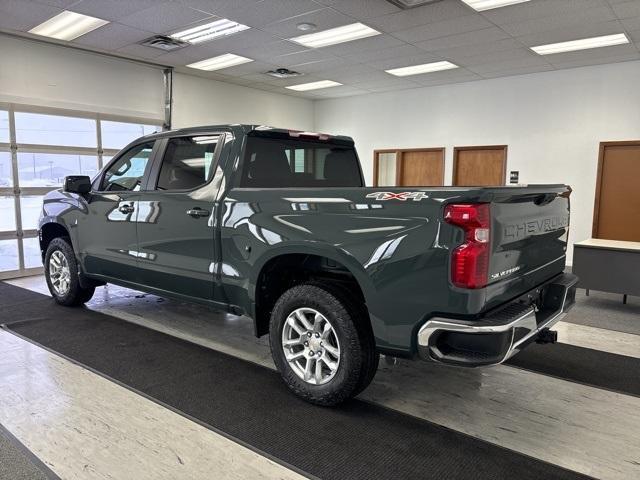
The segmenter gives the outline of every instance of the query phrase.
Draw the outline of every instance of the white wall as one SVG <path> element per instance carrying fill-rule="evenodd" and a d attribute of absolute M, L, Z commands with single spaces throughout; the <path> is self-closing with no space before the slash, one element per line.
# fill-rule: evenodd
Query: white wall
<path fill-rule="evenodd" d="M 174 72 L 173 81 L 173 101 L 172 124 L 175 129 L 189 126 L 234 123 L 261 124 L 286 128 L 308 130 L 313 129 L 313 100 L 278 94 L 189 75 Z"/>
<path fill-rule="evenodd" d="M 81 110 L 162 120 L 164 116 L 163 109 L 164 88 L 161 69 L 73 49 L 0 35 L 0 102 L 19 103 L 40 106 Z"/>
<path fill-rule="evenodd" d="M 503 144 L 509 145 L 507 170 L 519 170 L 521 183 L 568 183 L 574 190 L 572 196 L 571 243 L 590 237 L 592 220 L 599 141 L 640 139 L 640 61 L 496 79 L 460 84 L 318 101 L 315 110 L 315 130 L 354 136 L 368 183 L 372 182 L 372 158 L 374 149 L 401 147 L 446 147 L 446 183 L 451 184 L 453 146 Z"/>

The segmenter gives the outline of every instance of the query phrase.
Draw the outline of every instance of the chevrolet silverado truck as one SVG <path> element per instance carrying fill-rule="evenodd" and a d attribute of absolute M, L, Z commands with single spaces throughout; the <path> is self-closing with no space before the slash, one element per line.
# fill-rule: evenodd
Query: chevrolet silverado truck
<path fill-rule="evenodd" d="M 537 185 L 506 187 L 366 187 L 352 138 L 248 125 L 226 125 L 162 132 L 137 139 L 112 158 L 95 177 L 73 176 L 65 178 L 64 187 L 45 196 L 38 230 L 48 288 L 57 303 L 71 307 L 88 302 L 97 286 L 111 283 L 163 296 L 201 303 L 252 319 L 256 336 L 269 335 L 273 360 L 287 387 L 306 400 L 321 405 L 335 405 L 366 389 L 376 373 L 380 354 L 466 367 L 498 365 L 534 341 L 554 341 L 552 327 L 574 303 L 576 277 L 564 272 L 568 233 L 570 187 L 563 185 Z"/>

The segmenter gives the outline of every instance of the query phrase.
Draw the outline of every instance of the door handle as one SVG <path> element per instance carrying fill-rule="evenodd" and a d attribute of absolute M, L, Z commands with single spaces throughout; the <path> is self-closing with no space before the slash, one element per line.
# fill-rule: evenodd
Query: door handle
<path fill-rule="evenodd" d="M 134 206 L 132 205 L 124 204 L 126 205 L 121 205 L 118 209 L 121 213 L 125 214 L 129 214 L 134 212 Z"/>
<path fill-rule="evenodd" d="M 193 217 L 202 217 L 209 216 L 210 212 L 206 210 L 202 209 L 198 207 L 195 207 L 186 211 L 186 214 Z"/>

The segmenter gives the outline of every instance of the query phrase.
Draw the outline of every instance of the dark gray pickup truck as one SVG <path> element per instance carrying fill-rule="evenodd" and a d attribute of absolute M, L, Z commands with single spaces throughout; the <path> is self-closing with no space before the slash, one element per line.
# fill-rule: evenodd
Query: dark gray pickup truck
<path fill-rule="evenodd" d="M 269 334 L 273 358 L 288 387 L 306 400 L 323 405 L 335 405 L 367 388 L 376 371 L 380 353 L 390 356 L 416 358 L 460 366 L 483 366 L 501 363 L 533 341 L 553 341 L 552 327 L 574 302 L 576 277 L 564 272 L 569 220 L 570 188 L 564 185 L 532 185 L 524 187 L 444 187 L 366 188 L 352 138 L 245 125 L 225 125 L 164 132 L 140 138 L 118 153 L 95 178 L 66 177 L 64 188 L 46 195 L 39 227 L 47 284 L 58 304 L 79 305 L 90 299 L 96 286 L 107 282 L 184 300 L 199 302 L 252 318 L 257 336 Z"/>

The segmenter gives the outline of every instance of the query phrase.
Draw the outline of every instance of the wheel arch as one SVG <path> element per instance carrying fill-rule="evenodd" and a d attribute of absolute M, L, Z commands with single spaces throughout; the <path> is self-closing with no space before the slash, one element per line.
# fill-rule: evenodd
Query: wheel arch
<path fill-rule="evenodd" d="M 365 305 L 373 293 L 374 287 L 362 266 L 357 260 L 346 252 L 335 248 L 329 249 L 306 244 L 302 246 L 287 246 L 271 250 L 254 264 L 249 284 L 249 294 L 252 305 L 252 314 L 256 336 L 261 336 L 268 333 L 270 316 L 272 309 L 280 295 L 292 286 L 313 279 L 324 279 L 334 281 L 341 284 L 355 294 Z"/>

